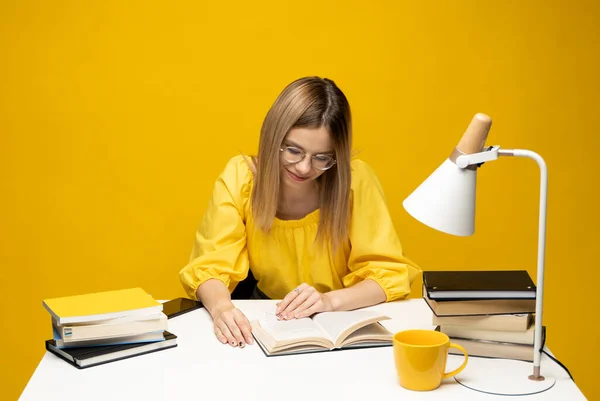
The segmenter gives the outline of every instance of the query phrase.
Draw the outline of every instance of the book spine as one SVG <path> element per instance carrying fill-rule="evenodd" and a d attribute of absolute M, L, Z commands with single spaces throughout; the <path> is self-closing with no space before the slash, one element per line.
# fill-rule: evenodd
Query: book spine
<path fill-rule="evenodd" d="M 90 340 L 100 338 L 109 338 L 138 335 L 158 331 L 162 331 L 167 330 L 167 319 L 164 315 L 162 318 L 152 321 L 143 321 L 111 325 L 112 324 L 100 325 L 74 326 L 67 326 L 62 328 L 62 338 L 64 342 Z"/>
<path fill-rule="evenodd" d="M 463 338 L 470 339 L 503 342 L 518 344 L 533 345 L 534 335 L 534 331 L 530 330 L 521 332 L 514 331 L 492 330 L 486 330 L 474 329 L 463 326 L 456 326 L 440 325 L 440 331 L 446 334 L 450 337 Z"/>
<path fill-rule="evenodd" d="M 468 327 L 472 329 L 510 331 L 515 331 L 520 332 L 528 330 L 532 322 L 532 314 L 527 314 L 515 315 L 511 314 L 503 315 L 475 316 L 439 317 L 434 314 L 432 321 L 433 325 L 448 326 L 459 326 Z"/>

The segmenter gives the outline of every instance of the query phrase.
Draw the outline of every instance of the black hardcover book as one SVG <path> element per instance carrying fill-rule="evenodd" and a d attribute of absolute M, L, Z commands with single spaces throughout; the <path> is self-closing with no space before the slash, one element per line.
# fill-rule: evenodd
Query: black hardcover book
<path fill-rule="evenodd" d="M 526 270 L 512 270 L 490 271 L 427 271 L 423 272 L 423 278 L 424 288 L 429 298 L 436 301 L 478 299 L 536 299 L 536 287 Z"/>
<path fill-rule="evenodd" d="M 46 346 L 47 350 L 80 369 L 91 367 L 106 363 L 176 347 L 177 345 L 176 340 L 177 336 L 165 330 L 164 335 L 165 339 L 163 341 L 136 343 L 131 343 L 115 345 L 68 348 L 58 348 L 54 340 L 46 340 Z"/>

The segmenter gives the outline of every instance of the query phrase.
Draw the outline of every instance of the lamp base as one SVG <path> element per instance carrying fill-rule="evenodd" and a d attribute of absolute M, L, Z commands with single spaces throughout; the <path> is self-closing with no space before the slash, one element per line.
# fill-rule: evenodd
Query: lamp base
<path fill-rule="evenodd" d="M 466 368 L 454 378 L 458 383 L 470 389 L 484 393 L 499 395 L 515 396 L 537 394 L 545 391 L 553 387 L 556 381 L 555 378 L 545 375 L 544 379 L 540 378 L 535 378 L 531 375 L 533 368 L 533 363 L 513 360 L 499 359 L 478 358 L 476 363 L 470 358 Z M 512 372 L 508 375 L 498 375 L 497 372 Z M 532 376 L 533 379 L 528 378 Z"/>

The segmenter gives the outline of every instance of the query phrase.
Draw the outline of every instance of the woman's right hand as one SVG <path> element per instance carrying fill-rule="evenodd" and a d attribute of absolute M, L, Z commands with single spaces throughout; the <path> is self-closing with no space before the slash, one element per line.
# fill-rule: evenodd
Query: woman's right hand
<path fill-rule="evenodd" d="M 221 305 L 216 306 L 212 314 L 214 323 L 214 332 L 218 340 L 223 344 L 227 343 L 234 347 L 243 347 L 247 344 L 252 346 L 253 342 L 252 331 L 251 326 L 246 316 L 229 301 Z"/>

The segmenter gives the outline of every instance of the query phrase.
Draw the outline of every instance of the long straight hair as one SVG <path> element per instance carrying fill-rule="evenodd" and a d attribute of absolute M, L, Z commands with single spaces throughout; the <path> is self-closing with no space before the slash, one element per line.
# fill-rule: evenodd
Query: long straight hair
<path fill-rule="evenodd" d="M 323 173 L 318 179 L 320 217 L 315 241 L 323 245 L 329 243 L 335 251 L 348 236 L 350 215 L 350 190 L 351 186 L 350 155 L 352 140 L 351 111 L 346 97 L 333 81 L 326 78 L 314 77 L 306 77 L 297 80 L 288 85 L 277 98 L 267 114 L 261 128 L 254 186 L 251 198 L 251 211 L 257 227 L 267 232 L 271 229 L 273 221 L 276 216 L 279 197 L 281 164 L 280 149 L 287 134 L 293 128 L 316 128 L 325 127 L 330 134 L 333 142 L 336 162 L 333 167 Z"/>

